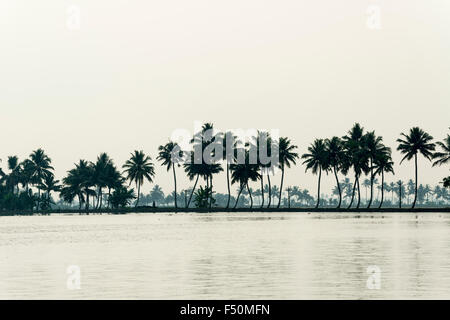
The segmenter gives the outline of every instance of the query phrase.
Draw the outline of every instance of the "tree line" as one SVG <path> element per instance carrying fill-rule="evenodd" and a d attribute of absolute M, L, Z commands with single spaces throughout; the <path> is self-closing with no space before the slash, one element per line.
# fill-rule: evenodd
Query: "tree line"
<path fill-rule="evenodd" d="M 212 123 L 205 123 L 200 131 L 193 136 L 190 142 L 192 146 L 210 154 L 215 161 L 196 163 L 193 153 L 182 150 L 178 144 L 170 141 L 158 147 L 157 161 L 173 174 L 174 191 L 169 195 L 174 207 L 193 207 L 208 208 L 219 206 L 228 209 L 244 206 L 266 208 L 296 205 L 315 207 L 328 206 L 354 208 L 381 208 L 385 202 L 385 193 L 392 192 L 392 202 L 395 193 L 401 207 L 403 197 L 412 208 L 430 195 L 447 200 L 450 177 L 443 178 L 441 185 L 433 189 L 419 184 L 418 156 L 422 156 L 438 167 L 450 162 L 450 134 L 442 141 L 433 142 L 433 137 L 418 127 L 413 127 L 406 133 L 401 133 L 396 150 L 403 156 L 400 164 L 406 161 L 414 161 L 414 178 L 406 184 L 401 180 L 387 184 L 384 175 L 394 173 L 391 149 L 383 143 L 383 138 L 372 131 L 367 131 L 357 122 L 344 136 L 321 139 L 315 139 L 302 155 L 297 153 L 298 147 L 287 137 L 279 137 L 275 142 L 268 132 L 260 131 L 248 142 L 241 141 L 231 132 L 218 132 L 212 135 L 206 134 L 215 128 Z M 19 162 L 18 156 L 10 156 L 7 160 L 8 173 L 0 169 L 0 210 L 29 212 L 47 210 L 56 207 L 51 192 L 59 194 L 59 205 L 78 205 L 78 209 L 85 211 L 118 208 L 141 204 L 141 187 L 146 181 L 152 183 L 155 177 L 155 162 L 142 151 L 135 150 L 122 167 L 117 167 L 107 153 L 101 153 L 95 161 L 79 160 L 61 181 L 55 179 L 51 158 L 40 148 L 30 154 L 29 158 Z M 317 175 L 317 191 L 315 197 L 295 186 L 284 189 L 285 171 L 300 162 L 305 166 L 305 171 Z M 259 150 L 261 142 L 267 143 L 267 153 L 278 152 L 277 164 L 263 162 L 258 152 L 255 162 L 250 160 L 252 148 Z M 321 199 L 321 182 L 323 174 L 332 174 L 336 180 L 332 195 L 337 198 Z M 213 186 L 213 177 L 224 170 L 226 174 L 227 194 L 216 193 Z M 177 170 L 180 166 L 193 184 L 191 188 L 177 192 Z M 220 141 L 223 145 L 223 154 L 218 155 L 209 146 Z M 153 190 L 154 195 L 151 205 L 167 203 L 166 197 L 156 197 L 157 191 Z M 271 180 L 276 169 L 282 173 L 278 185 Z M 251 182 L 259 182 L 261 187 L 254 191 L 250 186 Z M 235 162 L 238 152 L 244 155 L 245 161 Z M 231 190 L 232 185 L 237 185 L 237 196 L 232 195 Z M 361 186 L 366 189 L 366 196 L 363 202 Z M 189 162 L 179 160 L 190 156 Z M 346 176 L 344 180 L 339 180 L 340 175 Z M 144 202 L 148 206 L 148 196 Z M 233 154 L 225 152 L 231 149 Z M 199 180 L 205 184 L 199 186 Z M 378 193 L 375 201 L 374 192 Z"/>

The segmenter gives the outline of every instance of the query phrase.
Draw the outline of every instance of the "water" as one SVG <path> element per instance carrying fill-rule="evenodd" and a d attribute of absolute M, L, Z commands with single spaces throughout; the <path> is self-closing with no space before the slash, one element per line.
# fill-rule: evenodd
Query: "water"
<path fill-rule="evenodd" d="M 0 299 L 316 299 L 380 299 L 450 298 L 450 214 L 378 213 L 357 214 L 349 213 L 216 213 L 209 214 L 188 213 L 148 213 L 121 215 L 62 215 L 23 217 L 0 217 Z M 66 268 L 71 265 L 78 265 L 81 271 L 81 289 L 68 290 Z M 380 289 L 367 289 L 367 267 L 374 265 L 380 268 Z"/>

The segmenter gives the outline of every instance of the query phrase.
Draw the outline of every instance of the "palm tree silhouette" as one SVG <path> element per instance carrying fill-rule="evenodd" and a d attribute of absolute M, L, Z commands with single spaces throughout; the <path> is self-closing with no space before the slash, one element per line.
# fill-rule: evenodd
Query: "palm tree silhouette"
<path fill-rule="evenodd" d="M 281 137 L 278 142 L 279 162 L 279 167 L 281 170 L 281 179 L 280 186 L 278 203 L 277 208 L 280 208 L 284 178 L 285 167 L 290 168 L 292 164 L 295 165 L 296 161 L 299 157 L 297 153 L 294 151 L 297 147 L 296 145 L 292 145 L 290 140 L 286 137 Z"/>
<path fill-rule="evenodd" d="M 124 171 L 126 175 L 126 179 L 130 181 L 130 183 L 135 182 L 137 189 L 137 199 L 135 205 L 137 207 L 140 197 L 140 189 L 146 179 L 151 183 L 155 174 L 154 170 L 154 166 L 151 161 L 151 157 L 145 155 L 143 151 L 139 151 L 135 150 L 131 155 L 130 159 L 123 165 Z"/>
<path fill-rule="evenodd" d="M 373 200 L 373 184 L 375 176 L 374 173 L 374 159 L 377 155 L 385 147 L 382 143 L 382 137 L 375 135 L 375 131 L 370 131 L 372 132 L 367 132 L 364 136 L 364 146 L 367 151 L 367 154 L 369 158 L 370 182 L 370 199 L 367 204 L 367 208 L 370 208 Z M 367 202 L 367 195 L 366 200 Z"/>
<path fill-rule="evenodd" d="M 55 169 L 51 165 L 51 160 L 45 153 L 41 148 L 40 148 L 30 153 L 31 167 L 32 172 L 31 175 L 32 180 L 38 188 L 38 198 L 37 205 L 38 211 L 40 204 L 40 190 L 41 192 L 40 186 L 42 183 L 43 178 L 47 175 L 51 175 L 53 173 L 50 171 Z"/>
<path fill-rule="evenodd" d="M 61 190 L 61 186 L 59 184 L 59 180 L 55 180 L 54 175 L 52 174 L 50 175 L 46 175 L 43 180 L 40 186 L 40 187 L 46 194 L 46 199 L 45 199 L 48 206 L 50 206 L 51 198 L 51 192 L 53 191 L 58 192 Z"/>
<path fill-rule="evenodd" d="M 435 143 L 442 149 L 442 152 L 435 152 L 433 155 L 433 159 L 437 159 L 433 164 L 433 166 L 441 165 L 445 164 L 450 161 L 450 135 L 447 134 L 447 136 L 445 140 L 444 138 L 444 142 L 439 141 Z"/>
<path fill-rule="evenodd" d="M 431 142 L 434 138 L 418 127 L 412 127 L 408 135 L 401 133 L 402 138 L 396 139 L 399 144 L 397 148 L 398 151 L 405 155 L 402 159 L 400 165 L 405 159 L 410 160 L 414 157 L 415 167 L 415 194 L 412 206 L 414 208 L 417 200 L 418 174 L 417 154 L 420 153 L 427 159 L 428 159 L 430 162 L 434 154 L 431 152 L 435 150 L 435 144 Z"/>
<path fill-rule="evenodd" d="M 384 190 L 386 186 L 386 185 L 384 181 L 384 173 L 390 173 L 394 174 L 393 165 L 393 163 L 391 157 L 391 149 L 387 147 L 386 147 L 381 150 L 383 151 L 378 152 L 373 160 L 374 168 L 374 175 L 380 174 L 381 176 L 381 186 L 380 184 L 381 192 L 381 198 L 378 209 L 379 208 L 381 208 L 383 204 L 384 198 Z"/>
<path fill-rule="evenodd" d="M 231 196 L 230 181 L 230 175 L 229 177 L 230 169 L 230 164 L 234 162 L 235 158 L 235 152 L 237 145 L 237 140 L 236 142 L 237 137 L 231 132 L 225 132 L 223 136 L 223 159 L 225 162 L 226 167 L 227 187 L 228 196 L 227 201 L 226 207 L 228 210 L 230 203 Z"/>
<path fill-rule="evenodd" d="M 323 139 L 316 139 L 308 148 L 308 153 L 303 154 L 301 158 L 306 160 L 302 164 L 306 164 L 306 168 L 305 172 L 311 169 L 313 174 L 318 174 L 318 181 L 317 202 L 315 208 L 318 208 L 320 201 L 320 187 L 322 170 L 327 171 L 329 167 L 328 168 L 327 152 L 326 145 Z"/>
<path fill-rule="evenodd" d="M 369 173 L 369 160 L 364 140 L 363 129 L 359 123 L 355 123 L 355 124 L 348 133 L 347 135 L 342 138 L 344 142 L 344 148 L 346 152 L 346 156 L 343 162 L 343 168 L 342 170 L 344 174 L 347 174 L 350 168 L 354 168 L 353 169 L 355 176 L 355 182 L 354 182 L 351 200 L 348 209 L 352 206 L 354 198 L 356 186 L 358 190 L 358 200 L 356 208 L 359 208 L 361 196 L 359 178 L 362 173 Z"/>
<path fill-rule="evenodd" d="M 233 208 L 236 209 L 240 196 L 244 188 L 246 187 L 249 193 L 251 202 L 251 208 L 253 203 L 249 186 L 249 181 L 257 181 L 261 176 L 259 172 L 259 168 L 258 164 L 250 164 L 248 151 L 246 149 L 245 154 L 245 163 L 242 164 L 238 163 L 230 165 L 231 175 L 231 180 L 232 184 L 239 183 L 239 192 L 235 204 Z"/>
<path fill-rule="evenodd" d="M 339 201 L 337 207 L 337 208 L 341 208 L 342 198 L 342 194 L 341 187 L 339 182 L 338 175 L 337 175 L 341 168 L 343 159 L 345 155 L 343 150 L 342 141 L 337 137 L 335 136 L 330 139 L 325 139 L 325 149 L 328 166 L 332 168 L 335 176 L 337 189 L 339 197 Z"/>
<path fill-rule="evenodd" d="M 179 166 L 179 162 L 182 160 L 183 154 L 178 144 L 173 142 L 169 142 L 164 145 L 159 146 L 158 150 L 160 151 L 158 155 L 157 160 L 161 161 L 163 166 L 166 166 L 168 172 L 171 168 L 173 172 L 174 186 L 174 200 L 175 208 L 178 208 L 177 203 L 177 182 L 176 178 L 175 165 Z"/>

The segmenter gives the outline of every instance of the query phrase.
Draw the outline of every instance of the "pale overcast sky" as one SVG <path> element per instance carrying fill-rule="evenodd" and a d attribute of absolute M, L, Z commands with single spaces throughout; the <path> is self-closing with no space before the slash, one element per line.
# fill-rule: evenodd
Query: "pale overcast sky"
<path fill-rule="evenodd" d="M 384 137 L 385 143 L 395 149 L 398 135 L 413 126 L 419 126 L 441 141 L 450 129 L 450 0 L 347 1 L 323 0 L 306 1 L 296 0 L 170 0 L 166 1 L 108 0 L 40 0 L 1 0 L 0 5 L 0 150 L 1 166 L 5 169 L 7 155 L 18 155 L 21 160 L 38 147 L 43 147 L 52 159 L 59 179 L 81 158 L 93 161 L 100 152 L 108 152 L 120 166 L 134 149 L 143 150 L 155 159 L 158 145 L 165 143 L 173 131 L 180 128 L 192 130 L 195 120 L 211 121 L 218 129 L 241 128 L 279 128 L 281 135 L 290 137 L 302 154 L 315 137 L 342 136 L 356 122 Z M 305 173 L 302 165 L 287 171 L 286 185 L 297 185 L 316 191 L 316 177 Z M 449 173 L 448 168 L 433 168 L 421 158 L 419 164 L 419 182 L 434 185 Z M 396 180 L 413 178 L 413 162 L 398 166 L 399 154 L 394 150 Z M 156 181 L 167 193 L 173 189 L 172 176 L 158 165 Z M 368 28 L 368 8 L 380 8 L 380 29 Z M 225 191 L 225 175 L 214 178 L 219 191 Z M 329 192 L 335 180 L 330 176 L 324 178 L 325 192 Z M 179 170 L 180 189 L 189 186 L 184 174 Z M 74 14 L 80 9 L 79 30 Z M 147 191 L 152 187 L 147 183 L 142 190 Z"/>

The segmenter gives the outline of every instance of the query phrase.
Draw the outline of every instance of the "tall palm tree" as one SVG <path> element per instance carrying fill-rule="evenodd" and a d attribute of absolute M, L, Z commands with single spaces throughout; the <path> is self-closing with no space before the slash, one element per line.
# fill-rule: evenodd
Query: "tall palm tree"
<path fill-rule="evenodd" d="M 435 144 L 431 142 L 433 139 L 433 137 L 418 127 L 412 127 L 408 135 L 401 132 L 402 138 L 397 139 L 398 144 L 397 150 L 406 155 L 401 159 L 400 165 L 405 159 L 410 160 L 414 157 L 415 167 L 415 194 L 412 206 L 414 209 L 417 199 L 418 175 L 417 154 L 420 153 L 427 159 L 431 161 L 435 148 Z"/>
<path fill-rule="evenodd" d="M 359 208 L 361 197 L 361 192 L 359 182 L 359 178 L 362 173 L 369 173 L 369 159 L 365 145 L 364 140 L 363 127 L 359 123 L 355 123 L 355 124 L 348 133 L 347 135 L 342 138 L 344 142 L 344 146 L 346 154 L 345 160 L 343 163 L 343 167 L 342 171 L 346 175 L 351 167 L 354 171 L 355 177 L 355 182 L 354 182 L 351 200 L 348 209 L 352 206 L 355 194 L 356 187 L 358 190 L 358 199 L 357 203 L 356 208 Z"/>
<path fill-rule="evenodd" d="M 234 162 L 235 158 L 235 152 L 237 145 L 237 138 L 233 133 L 228 131 L 224 133 L 223 138 L 223 159 L 225 162 L 226 169 L 227 185 L 227 189 L 228 195 L 226 207 L 228 210 L 230 203 L 231 198 L 230 177 L 230 164 Z"/>
<path fill-rule="evenodd" d="M 341 208 L 342 198 L 342 193 L 341 188 L 338 177 L 338 173 L 341 168 L 343 160 L 345 156 L 342 144 L 342 141 L 337 137 L 335 136 L 330 139 L 325 140 L 325 149 L 327 161 L 330 168 L 332 168 L 335 176 L 338 194 L 339 196 L 339 200 L 337 208 Z"/>
<path fill-rule="evenodd" d="M 123 165 L 124 171 L 126 175 L 126 179 L 130 181 L 130 183 L 135 182 L 137 189 L 137 199 L 135 205 L 136 208 L 138 204 L 140 196 L 140 189 L 146 179 L 151 183 L 155 174 L 154 170 L 154 166 L 151 161 L 151 157 L 145 155 L 143 151 L 139 151 L 135 150 L 131 155 L 130 159 Z"/>
<path fill-rule="evenodd" d="M 173 142 L 169 142 L 164 145 L 159 146 L 158 150 L 160 151 L 158 155 L 157 160 L 161 161 L 163 166 L 166 166 L 168 172 L 171 168 L 173 172 L 174 186 L 174 198 L 175 208 L 178 208 L 177 203 L 177 182 L 176 177 L 175 166 L 178 165 L 179 167 L 179 162 L 182 160 L 183 154 L 178 144 Z"/>
<path fill-rule="evenodd" d="M 97 203 L 96 207 L 97 209 L 102 207 L 103 197 L 103 188 L 107 187 L 109 178 L 108 175 L 111 174 L 110 167 L 112 165 L 112 161 L 107 153 L 101 153 L 97 158 L 96 162 L 92 164 L 94 172 L 94 182 L 97 187 L 98 192 L 97 193 Z"/>
<path fill-rule="evenodd" d="M 269 174 L 271 170 L 272 164 L 271 162 L 267 163 L 262 159 L 261 155 L 263 150 L 266 150 L 266 154 L 267 158 L 271 158 L 271 152 L 272 152 L 271 148 L 272 140 L 269 133 L 265 131 L 258 131 L 255 140 L 256 149 L 258 153 L 257 159 L 260 170 L 261 178 L 260 177 L 261 189 L 261 208 L 265 207 L 264 206 L 264 199 L 265 201 L 264 192 L 266 191 L 264 187 L 264 175 Z M 270 184 L 270 178 L 268 175 L 268 180 Z M 271 205 L 269 204 L 268 208 Z M 269 196 L 270 199 L 270 193 Z"/>
<path fill-rule="evenodd" d="M 322 170 L 327 171 L 329 167 L 328 165 L 327 152 L 326 145 L 323 139 L 316 139 L 308 148 L 308 153 L 303 154 L 301 158 L 306 160 L 302 162 L 307 166 L 305 172 L 311 169 L 313 174 L 318 174 L 317 202 L 315 208 L 318 208 L 320 201 L 320 187 Z"/>
<path fill-rule="evenodd" d="M 53 173 L 50 171 L 55 169 L 51 165 L 51 160 L 45 153 L 41 148 L 40 148 L 30 153 L 31 167 L 32 173 L 31 173 L 33 181 L 38 189 L 38 196 L 37 207 L 39 210 L 40 195 L 40 191 L 41 191 L 40 187 L 42 180 L 46 175 L 50 175 Z"/>
<path fill-rule="evenodd" d="M 193 161 L 200 166 L 201 176 L 205 179 L 206 187 L 212 189 L 207 193 L 211 196 L 210 203 L 210 208 L 212 203 L 213 187 L 213 175 L 223 171 L 223 169 L 218 161 L 224 155 L 216 154 L 216 147 L 219 148 L 222 140 L 221 141 L 222 136 L 221 133 L 214 133 L 214 127 L 212 123 L 205 123 L 200 131 L 196 133 L 191 141 L 194 150 Z M 201 156 L 201 159 L 196 159 L 196 157 Z"/>
<path fill-rule="evenodd" d="M 435 152 L 433 155 L 433 159 L 437 159 L 438 160 L 434 161 L 433 166 L 440 165 L 438 166 L 448 163 L 450 160 L 450 135 L 447 134 L 447 136 L 445 140 L 444 138 L 444 142 L 439 141 L 435 143 L 442 149 L 442 152 Z"/>
<path fill-rule="evenodd" d="M 377 153 L 374 159 L 374 175 L 380 174 L 381 176 L 381 199 L 379 204 L 379 208 L 381 208 L 383 204 L 384 196 L 384 192 L 386 185 L 384 181 L 384 174 L 386 173 L 390 173 L 394 174 L 392 158 L 391 157 L 391 152 L 390 148 L 386 147 L 385 147 L 382 152 Z"/>
<path fill-rule="evenodd" d="M 240 196 L 244 188 L 246 187 L 249 193 L 251 201 L 251 207 L 253 203 L 251 196 L 249 185 L 249 181 L 257 181 L 261 176 L 259 169 L 258 164 L 250 164 L 248 151 L 246 150 L 245 163 L 238 163 L 230 165 L 231 175 L 231 180 L 232 184 L 239 183 L 239 192 L 233 209 L 236 209 Z"/>
<path fill-rule="evenodd" d="M 280 208 L 284 178 L 285 167 L 290 168 L 292 164 L 295 165 L 296 161 L 299 157 L 297 153 L 293 150 L 297 149 L 297 145 L 292 145 L 290 140 L 286 137 L 281 137 L 278 142 L 279 162 L 279 167 L 281 170 L 281 179 L 280 186 L 278 203 L 277 208 Z"/>
<path fill-rule="evenodd" d="M 40 187 L 46 194 L 46 199 L 45 199 L 48 205 L 49 206 L 50 206 L 51 198 L 51 192 L 53 191 L 58 192 L 61 190 L 61 186 L 59 184 L 59 180 L 55 180 L 54 175 L 52 174 L 50 175 L 46 175 L 44 178 Z"/>
<path fill-rule="evenodd" d="M 367 204 L 367 208 L 370 208 L 373 200 L 373 186 L 375 177 L 374 172 L 374 164 L 373 166 L 374 159 L 377 155 L 384 147 L 382 143 L 382 137 L 376 136 L 375 131 L 371 131 L 366 133 L 363 138 L 364 147 L 367 151 L 367 154 L 369 158 L 370 181 L 370 199 Z"/>

